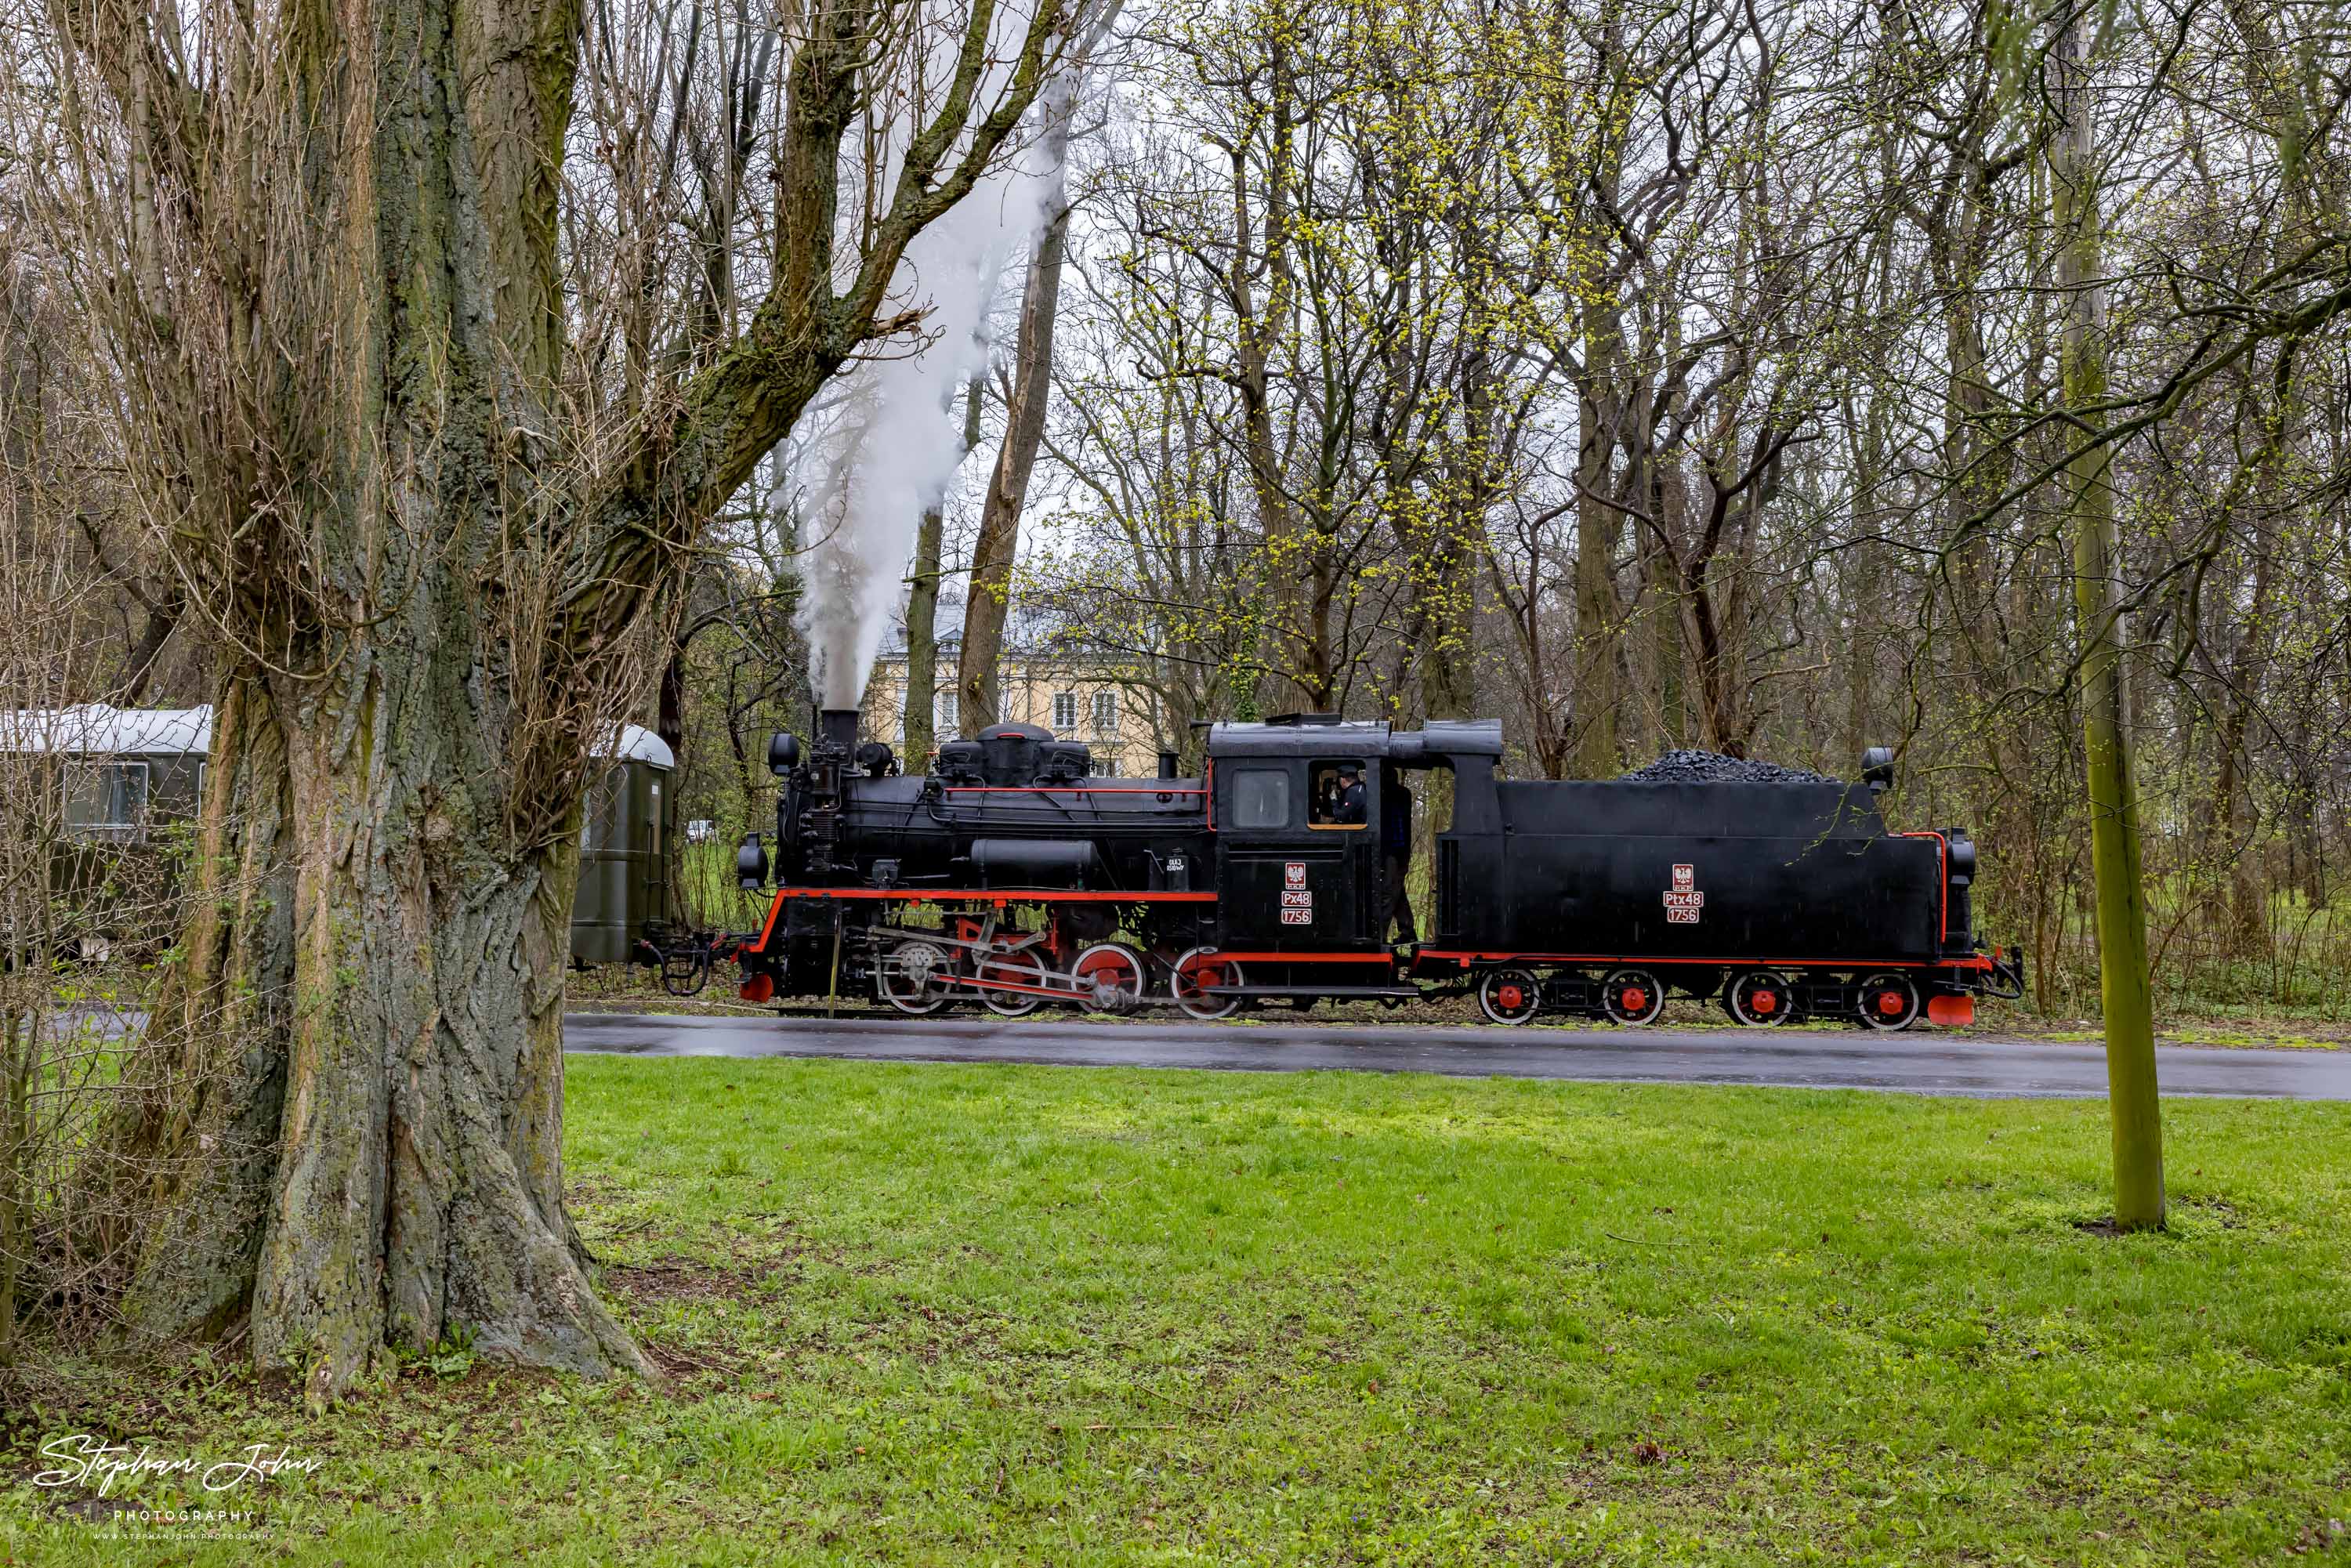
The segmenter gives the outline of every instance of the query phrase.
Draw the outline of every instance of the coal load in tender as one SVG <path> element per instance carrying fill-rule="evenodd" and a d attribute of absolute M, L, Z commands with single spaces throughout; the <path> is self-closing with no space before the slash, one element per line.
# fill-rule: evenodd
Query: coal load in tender
<path fill-rule="evenodd" d="M 1622 774 L 1616 781 L 1642 783 L 1722 783 L 1814 784 L 1842 782 L 1805 769 L 1787 768 L 1761 760 L 1734 758 L 1700 749 L 1674 749 L 1643 768 Z"/>

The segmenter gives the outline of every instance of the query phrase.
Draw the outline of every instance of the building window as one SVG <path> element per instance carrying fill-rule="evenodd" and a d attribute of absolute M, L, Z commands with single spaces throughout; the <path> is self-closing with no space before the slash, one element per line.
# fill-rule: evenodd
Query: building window
<path fill-rule="evenodd" d="M 144 830 L 149 768 L 145 763 L 69 764 L 65 771 L 65 822 L 69 834 L 78 837 L 136 840 Z"/>
<path fill-rule="evenodd" d="M 1092 700 L 1092 721 L 1095 733 L 1101 736 L 1115 735 L 1117 728 L 1117 693 L 1112 689 L 1095 692 Z"/>
<path fill-rule="evenodd" d="M 1078 722 L 1078 701 L 1076 693 L 1064 691 L 1054 694 L 1052 701 L 1052 726 L 1057 730 L 1071 730 L 1076 728 Z"/>
<path fill-rule="evenodd" d="M 955 734 L 958 721 L 958 692 L 950 688 L 937 692 L 935 702 L 935 728 L 940 735 L 951 737 Z"/>

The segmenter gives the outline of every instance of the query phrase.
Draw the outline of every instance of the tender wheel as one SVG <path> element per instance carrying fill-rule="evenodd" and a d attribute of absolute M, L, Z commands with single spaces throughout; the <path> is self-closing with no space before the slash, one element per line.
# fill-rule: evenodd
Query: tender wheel
<path fill-rule="evenodd" d="M 1207 1021 L 1229 1017 L 1239 1006 L 1242 998 L 1236 995 L 1217 996 L 1209 994 L 1208 988 L 1225 986 L 1236 987 L 1244 984 L 1240 964 L 1219 955 L 1212 947 L 1197 946 L 1183 954 L 1176 961 L 1171 977 L 1171 992 L 1178 1008 L 1189 1017 Z"/>
<path fill-rule="evenodd" d="M 1122 1013 L 1133 1009 L 1145 994 L 1147 970 L 1141 956 L 1120 943 L 1100 943 L 1081 950 L 1072 967 L 1081 1009 L 1093 1013 Z"/>
<path fill-rule="evenodd" d="M 1481 978 L 1477 994 L 1479 1009 L 1490 1022 L 1506 1026 L 1524 1025 L 1537 1016 L 1540 1009 L 1540 985 L 1537 977 L 1526 969 L 1514 968 L 1490 970 Z"/>
<path fill-rule="evenodd" d="M 1661 1014 L 1666 999 L 1666 988 L 1656 974 L 1647 970 L 1628 968 L 1611 972 L 1602 983 L 1601 997 L 1604 1011 L 1612 1021 L 1625 1027 L 1645 1027 L 1655 1022 Z"/>
<path fill-rule="evenodd" d="M 977 965 L 976 977 L 982 984 L 977 994 L 984 1006 L 999 1016 L 1009 1018 L 1024 1017 L 1037 1010 L 1048 998 L 1031 992 L 987 989 L 988 982 L 1042 987 L 1048 984 L 1045 967 L 1031 951 L 1015 953 L 993 953 L 983 955 Z"/>
<path fill-rule="evenodd" d="M 1794 1009 L 1794 996 L 1792 988 L 1782 977 L 1770 971 L 1757 970 L 1739 974 L 1730 980 L 1725 993 L 1726 1007 L 1736 1020 L 1750 1027 L 1775 1027 L 1786 1021 Z"/>
<path fill-rule="evenodd" d="M 949 978 L 955 967 L 954 952 L 941 945 L 919 938 L 910 938 L 900 942 L 879 956 L 875 986 L 883 999 L 900 1011 L 917 1017 L 937 1012 L 952 1000 L 954 988 Z"/>
<path fill-rule="evenodd" d="M 1907 1028 L 1920 1014 L 1920 1000 L 1915 983 L 1907 976 L 1892 972 L 1869 975 L 1860 985 L 1858 996 L 1860 1019 L 1866 1027 L 1885 1030 L 1898 1030 Z"/>

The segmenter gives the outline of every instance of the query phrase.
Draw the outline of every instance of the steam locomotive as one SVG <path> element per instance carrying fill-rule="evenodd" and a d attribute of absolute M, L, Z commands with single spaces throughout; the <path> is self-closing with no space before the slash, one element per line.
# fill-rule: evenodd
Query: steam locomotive
<path fill-rule="evenodd" d="M 1980 947 L 1970 908 L 1977 852 L 1964 830 L 1888 832 L 1878 804 L 1895 774 L 1890 752 L 1869 752 L 1861 782 L 1508 781 L 1499 721 L 1432 721 L 1416 731 L 1314 714 L 1209 727 L 1204 777 L 1178 777 L 1175 754 L 1162 753 L 1157 778 L 1095 778 L 1088 747 L 1027 725 L 999 725 L 940 746 L 934 772 L 907 776 L 886 744 L 859 741 L 856 710 L 823 710 L 807 750 L 789 733 L 771 737 L 768 763 L 782 782 L 773 849 L 756 832 L 737 851 L 737 882 L 747 890 L 776 889 L 762 930 L 737 942 L 742 998 L 872 998 L 912 1016 L 969 1001 L 1009 1018 L 1056 1003 L 1104 1013 L 1166 1004 L 1201 1019 L 1270 1004 L 1370 999 L 1391 1005 L 1470 994 L 1491 1022 L 1517 1026 L 1548 1014 L 1652 1024 L 1671 995 L 1713 999 L 1747 1026 L 1825 1017 L 1885 1030 L 1971 1021 L 1975 996 L 2022 994 L 2022 956 Z M 1405 792 L 1435 774 L 1450 780 L 1451 822 L 1437 835 L 1431 938 L 1392 943 L 1387 927 L 1402 865 L 1381 842 Z"/>

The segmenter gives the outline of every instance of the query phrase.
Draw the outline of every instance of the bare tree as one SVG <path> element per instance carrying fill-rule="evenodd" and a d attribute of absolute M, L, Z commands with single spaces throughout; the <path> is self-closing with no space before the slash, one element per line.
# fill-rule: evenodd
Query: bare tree
<path fill-rule="evenodd" d="M 53 155 L 40 209 L 70 244 L 74 284 L 113 377 L 146 512 L 219 664 L 199 879 L 238 878 L 198 892 L 181 967 L 156 1015 L 185 1025 L 189 1057 L 157 1071 L 114 1134 L 122 1153 L 194 1150 L 146 1233 L 123 1312 L 140 1336 L 243 1334 L 256 1365 L 328 1401 L 392 1344 L 428 1346 L 461 1323 L 489 1354 L 585 1372 L 643 1365 L 590 1287 L 561 1196 L 561 982 L 585 758 L 599 731 L 643 692 L 697 534 L 860 345 L 916 326 L 920 302 L 893 297 L 900 256 L 993 164 L 1061 56 L 1070 14 L 1053 0 L 1015 16 L 990 1 L 831 0 L 783 13 L 770 270 L 737 331 L 636 341 L 619 385 L 569 354 L 564 173 L 582 70 L 610 39 L 578 9 L 455 0 L 204 12 L 90 0 L 27 18 L 39 55 L 16 71 L 14 134 Z M 644 172 L 608 167 L 597 178 L 642 192 Z"/>

